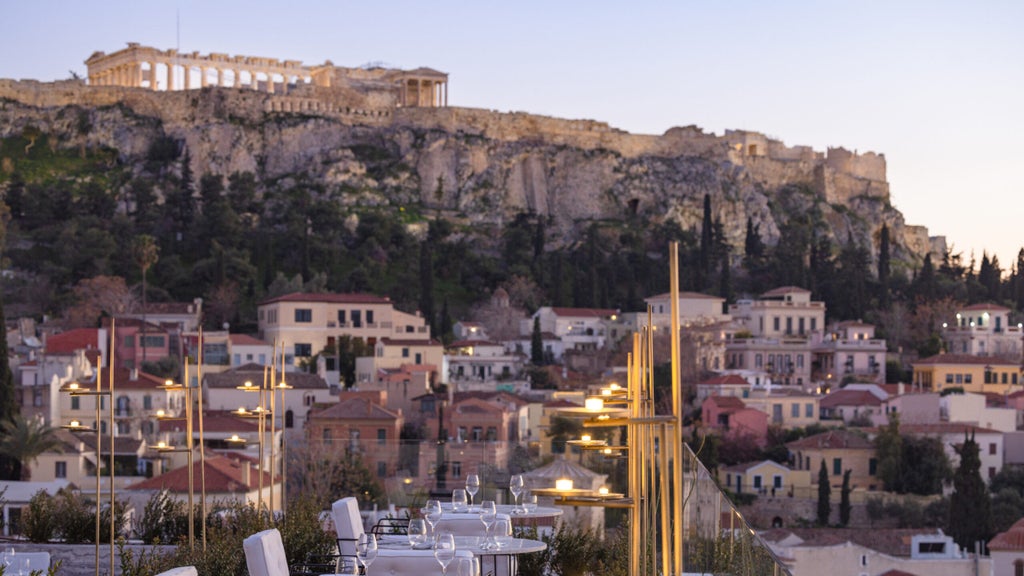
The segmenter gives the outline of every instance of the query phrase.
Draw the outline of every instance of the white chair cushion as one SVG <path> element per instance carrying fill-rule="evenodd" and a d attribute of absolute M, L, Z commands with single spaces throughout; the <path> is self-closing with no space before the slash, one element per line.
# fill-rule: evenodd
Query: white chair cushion
<path fill-rule="evenodd" d="M 436 524 L 435 531 L 438 532 L 447 531 L 456 536 L 484 536 L 486 533 L 484 525 L 477 514 L 467 514 L 456 517 L 444 517 Z"/>
<path fill-rule="evenodd" d="M 182 567 L 176 567 L 158 574 L 155 576 L 198 576 L 197 569 L 193 566 L 184 566 Z"/>
<path fill-rule="evenodd" d="M 242 542 L 248 570 L 250 576 L 289 576 L 288 564 L 280 532 L 275 529 L 270 529 L 249 536 Z"/>
<path fill-rule="evenodd" d="M 347 497 L 335 501 L 332 505 L 332 516 L 339 541 L 339 553 L 348 556 L 355 556 L 355 542 L 364 531 L 357 500 L 353 497 Z"/>

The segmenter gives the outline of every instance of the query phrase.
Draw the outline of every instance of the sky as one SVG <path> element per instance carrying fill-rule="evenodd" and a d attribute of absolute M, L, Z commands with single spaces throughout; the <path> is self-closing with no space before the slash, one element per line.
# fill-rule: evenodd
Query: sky
<path fill-rule="evenodd" d="M 518 0 L 514 2 L 435 0 L 292 0 L 288 2 L 192 0 L 0 0 L 0 78 L 65 79 L 73 72 L 85 77 L 84 60 L 95 51 L 114 52 L 130 41 L 153 47 L 301 60 L 308 65 L 329 61 L 351 67 L 373 62 L 401 68 L 430 67 L 449 73 L 449 105 L 597 120 L 633 133 L 660 134 L 675 126 L 695 125 L 720 135 L 729 128 L 759 131 L 788 145 L 808 145 L 821 152 L 832 146 L 886 155 L 892 203 L 910 224 L 927 226 L 931 235 L 944 235 L 954 251 L 980 262 L 984 250 L 1009 271 L 1024 243 L 1024 174 L 1016 144 L 1024 119 L 1024 1 L 971 1 L 689 1 Z"/>

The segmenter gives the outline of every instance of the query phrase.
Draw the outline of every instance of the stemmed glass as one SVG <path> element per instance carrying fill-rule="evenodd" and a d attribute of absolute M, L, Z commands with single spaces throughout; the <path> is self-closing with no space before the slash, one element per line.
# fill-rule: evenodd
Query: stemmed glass
<path fill-rule="evenodd" d="M 440 520 L 442 516 L 442 508 L 439 500 L 427 500 L 424 508 L 422 512 L 426 520 L 430 527 L 431 534 L 434 534 L 436 525 Z"/>
<path fill-rule="evenodd" d="M 492 526 L 496 520 L 496 506 L 494 501 L 490 500 L 486 500 L 481 502 L 481 510 L 480 519 L 485 528 L 485 539 L 481 548 L 486 550 L 490 548 L 490 542 Z"/>
<path fill-rule="evenodd" d="M 496 514 L 496 519 L 492 528 L 493 538 L 493 548 L 497 550 L 508 546 L 511 541 L 513 532 L 511 517 L 506 514 Z"/>
<path fill-rule="evenodd" d="M 407 531 L 408 538 L 412 548 L 422 547 L 427 540 L 428 534 L 426 521 L 422 518 L 410 519 Z"/>
<path fill-rule="evenodd" d="M 475 557 L 471 558 L 463 557 L 456 560 L 456 570 L 457 576 L 479 576 L 479 571 L 480 571 L 478 558 Z"/>
<path fill-rule="evenodd" d="M 435 539 L 434 550 L 434 556 L 441 566 L 443 575 L 447 575 L 447 567 L 455 559 L 455 540 L 453 535 L 449 532 L 443 532 Z"/>
<path fill-rule="evenodd" d="M 356 558 L 362 566 L 364 575 L 369 566 L 374 561 L 377 556 L 378 551 L 378 547 L 375 535 L 371 533 L 362 533 L 359 537 L 356 544 Z"/>
<path fill-rule="evenodd" d="M 480 487 L 480 479 L 478 474 L 471 474 L 467 476 L 466 483 L 466 490 L 470 497 L 469 506 L 470 511 L 472 511 L 474 498 L 479 491 Z"/>
<path fill-rule="evenodd" d="M 525 485 L 523 477 L 521 474 L 517 474 L 510 477 L 509 488 L 514 498 L 514 503 L 515 505 L 512 511 L 513 514 L 519 514 L 525 512 L 519 508 L 519 497 L 525 489 Z"/>

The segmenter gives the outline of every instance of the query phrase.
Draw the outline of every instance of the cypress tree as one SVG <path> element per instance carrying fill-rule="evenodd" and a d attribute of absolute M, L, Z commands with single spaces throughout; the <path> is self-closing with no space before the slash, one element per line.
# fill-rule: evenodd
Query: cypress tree
<path fill-rule="evenodd" d="M 829 482 L 829 477 L 824 457 L 821 462 L 818 479 L 817 523 L 822 526 L 828 526 L 831 511 L 831 502 L 830 504 L 831 488 Z"/>
<path fill-rule="evenodd" d="M 878 274 L 879 294 L 878 302 L 881 309 L 886 310 L 890 307 L 890 244 L 889 231 L 887 225 L 883 224 L 880 235 L 880 239 L 877 276 Z"/>
<path fill-rule="evenodd" d="M 713 223 L 711 213 L 711 202 L 709 194 L 704 194 L 703 213 L 701 236 L 699 250 L 699 269 L 700 276 L 699 286 L 702 291 L 707 288 L 708 280 L 711 275 L 713 243 Z"/>
<path fill-rule="evenodd" d="M 539 321 L 539 317 L 534 318 L 531 340 L 531 361 L 534 365 L 541 366 L 544 362 L 544 358 L 543 341 Z"/>
<path fill-rule="evenodd" d="M 969 438 L 965 433 L 965 440 L 957 450 L 960 457 L 960 463 L 953 477 L 954 490 L 950 497 L 948 528 L 951 535 L 958 545 L 967 550 L 973 550 L 975 543 L 979 541 L 984 545 L 991 537 L 991 501 L 980 473 L 980 462 L 979 449 L 972 432 Z"/>
<path fill-rule="evenodd" d="M 844 473 L 843 478 L 843 482 L 841 492 L 841 499 L 839 511 L 840 515 L 840 524 L 844 527 L 849 524 L 851 512 L 851 504 L 850 497 L 851 489 L 850 482 L 851 470 L 847 469 Z"/>

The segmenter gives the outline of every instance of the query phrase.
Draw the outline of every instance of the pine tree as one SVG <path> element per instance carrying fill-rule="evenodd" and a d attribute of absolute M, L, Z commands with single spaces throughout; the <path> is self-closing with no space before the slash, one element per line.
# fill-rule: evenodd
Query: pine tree
<path fill-rule="evenodd" d="M 822 526 L 828 526 L 831 510 L 831 504 L 830 500 L 831 494 L 831 488 L 829 482 L 829 477 L 824 457 L 821 462 L 818 479 L 817 523 Z"/>
<path fill-rule="evenodd" d="M 953 479 L 954 490 L 950 497 L 948 526 L 951 535 L 958 545 L 967 550 L 973 550 L 976 542 L 986 543 L 993 535 L 991 531 L 991 501 L 980 473 L 981 465 L 978 446 L 973 433 L 968 437 L 965 433 L 965 440 L 957 450 L 961 460 Z"/>
<path fill-rule="evenodd" d="M 849 524 L 851 512 L 851 508 L 850 493 L 851 493 L 850 478 L 852 470 L 848 469 L 843 473 L 843 482 L 841 490 L 841 499 L 839 511 L 840 515 L 840 525 L 844 527 Z"/>

